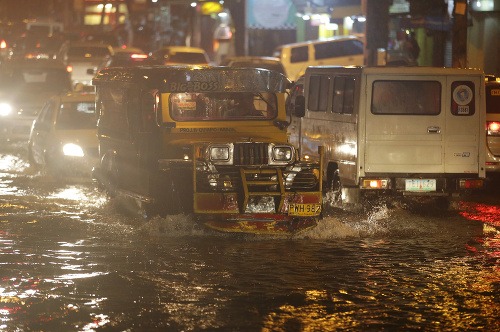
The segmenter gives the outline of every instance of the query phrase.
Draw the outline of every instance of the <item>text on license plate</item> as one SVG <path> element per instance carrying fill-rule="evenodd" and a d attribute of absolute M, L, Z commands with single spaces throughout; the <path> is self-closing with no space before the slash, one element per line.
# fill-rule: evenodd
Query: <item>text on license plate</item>
<path fill-rule="evenodd" d="M 406 179 L 405 182 L 405 190 L 408 191 L 424 192 L 431 191 L 436 191 L 436 180 L 434 179 Z"/>
<path fill-rule="evenodd" d="M 306 204 L 296 203 L 290 203 L 289 206 L 288 211 L 288 215 L 295 216 L 315 216 L 320 214 L 321 210 L 321 204 L 317 203 Z"/>

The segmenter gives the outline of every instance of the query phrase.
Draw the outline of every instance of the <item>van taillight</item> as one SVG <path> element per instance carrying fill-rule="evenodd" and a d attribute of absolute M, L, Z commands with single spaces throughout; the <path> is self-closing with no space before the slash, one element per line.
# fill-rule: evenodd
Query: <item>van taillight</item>
<path fill-rule="evenodd" d="M 487 122 L 487 135 L 493 136 L 497 136 L 500 135 L 500 122 Z"/>
<path fill-rule="evenodd" d="M 481 179 L 460 179 L 459 183 L 460 189 L 478 189 L 483 188 L 484 181 Z"/>
<path fill-rule="evenodd" d="M 388 188 L 389 180 L 387 179 L 364 179 L 361 184 L 363 189 L 386 189 Z"/>

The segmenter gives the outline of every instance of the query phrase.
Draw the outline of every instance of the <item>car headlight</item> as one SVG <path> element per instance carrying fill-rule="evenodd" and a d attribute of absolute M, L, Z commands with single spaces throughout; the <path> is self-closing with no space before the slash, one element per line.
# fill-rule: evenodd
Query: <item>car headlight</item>
<path fill-rule="evenodd" d="M 210 161 L 216 164 L 232 164 L 233 158 L 232 160 L 232 155 L 233 149 L 231 144 L 227 144 L 223 145 L 212 145 L 208 147 L 208 156 Z"/>
<path fill-rule="evenodd" d="M 10 115 L 12 112 L 12 106 L 10 104 L 6 103 L 0 103 L 0 116 L 5 116 L 3 117 Z"/>
<path fill-rule="evenodd" d="M 78 157 L 83 157 L 84 155 L 83 149 L 78 145 L 73 143 L 68 143 L 63 146 L 63 153 L 65 156 Z"/>
<path fill-rule="evenodd" d="M 271 158 L 270 163 L 272 165 L 282 165 L 287 164 L 294 160 L 294 149 L 292 146 L 286 145 L 270 145 L 270 154 Z"/>

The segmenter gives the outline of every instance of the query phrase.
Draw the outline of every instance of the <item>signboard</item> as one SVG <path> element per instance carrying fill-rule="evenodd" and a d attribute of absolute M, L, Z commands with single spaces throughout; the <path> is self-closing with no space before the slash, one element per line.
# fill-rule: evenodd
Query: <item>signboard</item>
<path fill-rule="evenodd" d="M 247 28 L 252 29 L 287 30 L 292 29 L 296 29 L 296 9 L 291 0 L 275 0 L 271 1 L 267 0 L 246 0 L 246 24 Z"/>

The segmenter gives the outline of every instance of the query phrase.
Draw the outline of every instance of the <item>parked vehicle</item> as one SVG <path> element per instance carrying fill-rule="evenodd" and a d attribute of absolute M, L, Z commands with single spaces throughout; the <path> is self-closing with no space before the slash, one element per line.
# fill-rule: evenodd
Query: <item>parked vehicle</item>
<path fill-rule="evenodd" d="M 304 80 L 305 108 L 303 100 L 295 111 L 301 119 L 298 141 L 302 159 L 306 158 L 320 145 L 325 146 L 324 169 L 327 188 L 334 192 L 336 200 L 342 200 L 342 194 L 353 200 L 361 193 L 398 194 L 408 196 L 447 197 L 483 187 L 485 175 L 485 131 L 484 74 L 478 70 L 466 69 L 409 67 L 375 67 L 371 68 L 318 66 L 307 68 Z"/>
<path fill-rule="evenodd" d="M 98 137 L 101 164 L 94 171 L 95 179 L 112 195 L 122 195 L 136 198 L 147 214 L 194 213 L 200 222 L 214 229 L 232 232 L 275 233 L 298 231 L 315 225 L 321 213 L 321 184 L 319 164 L 297 160 L 297 150 L 287 142 L 285 103 L 285 96 L 289 81 L 279 73 L 262 69 L 217 67 L 143 66 L 130 68 L 108 68 L 101 70 L 93 81 L 97 89 Z"/>
<path fill-rule="evenodd" d="M 87 177 L 90 181 L 92 168 L 97 164 L 98 156 L 98 146 L 95 107 L 95 93 L 68 93 L 54 96 L 48 100 L 37 117 L 32 124 L 28 147 L 28 153 L 30 164 L 35 167 L 39 168 L 56 177 Z"/>
<path fill-rule="evenodd" d="M 149 62 L 152 64 L 161 65 L 199 65 L 206 66 L 210 64 L 210 60 L 207 54 L 203 49 L 195 47 L 181 46 L 167 46 L 155 51 L 150 54 L 150 58 Z"/>
<path fill-rule="evenodd" d="M 72 90 L 70 76 L 65 65 L 61 62 L 56 60 L 38 59 L 21 59 L 5 61 L 0 65 L 0 138 L 11 140 L 28 140 L 31 126 L 33 121 L 44 104 L 51 96 Z"/>
<path fill-rule="evenodd" d="M 71 78 L 74 86 L 79 83 L 86 85 L 90 85 L 93 77 L 93 71 L 97 71 L 103 64 L 107 62 L 114 53 L 113 49 L 110 45 L 91 42 L 71 42 L 65 57 L 65 61 L 71 73 Z"/>
<path fill-rule="evenodd" d="M 279 58 L 262 56 L 236 56 L 232 57 L 227 57 L 221 62 L 221 66 L 237 67 L 246 68 L 262 68 L 276 71 L 286 76 L 285 70 Z"/>
<path fill-rule="evenodd" d="M 486 169 L 488 176 L 494 176 L 492 175 L 500 176 L 500 79 L 490 75 L 486 80 L 486 132 L 487 138 Z"/>
<path fill-rule="evenodd" d="M 274 50 L 273 56 L 279 58 L 285 69 L 287 77 L 293 81 L 297 80 L 305 71 L 308 66 L 329 65 L 345 66 L 350 65 L 356 65 L 361 66 L 364 62 L 364 48 L 363 43 L 358 37 L 352 36 L 339 36 L 321 40 L 315 40 L 281 45 Z"/>

